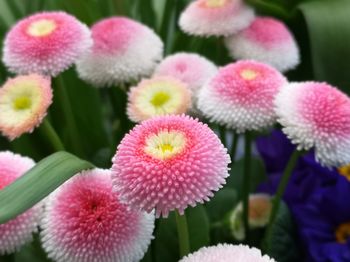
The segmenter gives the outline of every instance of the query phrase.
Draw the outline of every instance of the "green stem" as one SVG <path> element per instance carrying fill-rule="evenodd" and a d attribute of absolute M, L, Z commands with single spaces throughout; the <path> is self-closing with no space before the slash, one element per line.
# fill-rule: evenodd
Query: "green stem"
<path fill-rule="evenodd" d="M 57 103 L 61 112 L 62 112 L 63 120 L 66 124 L 66 128 L 69 130 L 70 140 L 69 140 L 72 147 L 73 151 L 81 157 L 85 157 L 85 153 L 81 144 L 80 143 L 80 136 L 76 125 L 72 108 L 71 104 L 65 85 L 62 77 L 58 75 L 58 77 L 54 79 L 55 87 L 55 98 L 57 99 Z"/>
<path fill-rule="evenodd" d="M 190 250 L 189 236 L 188 229 L 187 221 L 185 213 L 182 215 L 179 214 L 177 210 L 175 212 L 178 235 L 179 243 L 180 256 L 181 258 L 189 254 Z"/>
<path fill-rule="evenodd" d="M 277 191 L 273 200 L 273 205 L 271 210 L 271 214 L 269 219 L 269 223 L 266 232 L 264 242 L 266 252 L 267 251 L 269 250 L 269 243 L 272 235 L 272 231 L 273 225 L 275 221 L 279 210 L 280 204 L 287 186 L 293 170 L 297 162 L 299 157 L 305 152 L 301 151 L 298 151 L 296 148 L 295 150 L 291 156 L 285 169 L 278 187 Z"/>
<path fill-rule="evenodd" d="M 246 241 L 248 242 L 249 240 L 249 195 L 250 191 L 251 163 L 251 135 L 249 131 L 248 130 L 245 134 L 245 145 L 244 166 L 243 187 L 243 200 L 242 198 L 243 206 L 243 221 L 245 236 Z"/>
<path fill-rule="evenodd" d="M 219 133 L 220 139 L 224 146 L 226 146 L 227 142 L 226 144 L 226 131 L 225 127 L 221 126 L 219 126 L 218 129 L 219 129 Z"/>
<path fill-rule="evenodd" d="M 240 135 L 235 132 L 233 134 L 233 142 L 232 142 L 230 154 L 232 163 L 233 164 L 235 160 L 237 148 L 239 136 Z"/>
<path fill-rule="evenodd" d="M 39 128 L 39 131 L 46 141 L 47 141 L 51 144 L 52 148 L 56 151 L 63 151 L 65 150 L 64 146 L 56 132 L 52 126 L 46 118 L 45 118 Z"/>

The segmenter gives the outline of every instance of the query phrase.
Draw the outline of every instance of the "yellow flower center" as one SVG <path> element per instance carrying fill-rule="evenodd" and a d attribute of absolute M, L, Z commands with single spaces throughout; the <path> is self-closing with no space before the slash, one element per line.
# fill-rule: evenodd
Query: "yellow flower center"
<path fill-rule="evenodd" d="M 159 93 L 155 93 L 151 100 L 151 103 L 156 107 L 161 107 L 167 103 L 170 99 L 170 97 L 168 93 L 164 92 L 157 92 Z"/>
<path fill-rule="evenodd" d="M 158 133 L 151 135 L 146 139 L 146 144 L 144 149 L 146 153 L 158 159 L 164 160 L 174 156 L 182 152 L 186 144 L 186 139 L 183 133 L 175 131 L 162 131 Z"/>
<path fill-rule="evenodd" d="M 55 30 L 57 26 L 55 22 L 53 20 L 45 19 L 41 19 L 31 23 L 27 29 L 27 33 L 32 36 L 37 37 L 41 37 L 46 36 L 50 34 Z"/>
<path fill-rule="evenodd" d="M 346 223 L 344 223 L 339 225 L 336 230 L 335 232 L 335 236 L 338 243 L 343 244 L 345 244 L 349 238 L 350 236 L 350 222 Z"/>
<path fill-rule="evenodd" d="M 350 164 L 339 168 L 338 171 L 340 174 L 344 176 L 350 181 Z"/>
<path fill-rule="evenodd" d="M 13 107 L 16 111 L 29 109 L 31 107 L 32 103 L 31 99 L 27 96 L 22 96 L 15 98 L 13 102 Z"/>
<path fill-rule="evenodd" d="M 257 78 L 259 74 L 259 73 L 253 70 L 249 69 L 245 69 L 240 72 L 240 76 L 245 80 L 253 80 Z"/>
<path fill-rule="evenodd" d="M 212 8 L 216 8 L 224 6 L 226 4 L 227 0 L 205 0 L 205 3 L 207 7 Z"/>

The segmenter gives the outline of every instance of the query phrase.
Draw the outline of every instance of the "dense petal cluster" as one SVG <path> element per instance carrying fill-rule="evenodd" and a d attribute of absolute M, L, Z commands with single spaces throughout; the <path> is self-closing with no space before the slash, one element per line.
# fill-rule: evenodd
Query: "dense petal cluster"
<path fill-rule="evenodd" d="M 218 73 L 200 90 L 198 98 L 198 107 L 201 112 L 212 121 L 234 129 L 238 132 L 244 132 L 247 130 L 259 130 L 273 124 L 276 120 L 276 116 L 273 103 L 275 96 L 282 86 L 286 84 L 287 80 L 275 69 L 265 64 L 247 60 L 228 65 L 220 69 Z"/>
<path fill-rule="evenodd" d="M 36 73 L 41 74 L 55 76 L 69 67 L 76 62 L 79 57 L 90 49 L 92 42 L 90 31 L 87 26 L 78 21 L 76 18 L 64 12 L 42 12 L 25 18 L 17 23 L 8 33 L 5 39 L 3 54 L 3 61 L 10 71 L 20 74 Z"/>
<path fill-rule="evenodd" d="M 153 30 L 144 25 L 125 17 L 114 17 L 102 20 L 93 25 L 91 29 L 94 43 L 91 51 L 86 53 L 77 63 L 77 71 L 82 79 L 96 86 L 109 86 L 137 80 L 143 77 L 149 76 L 163 56 L 163 44 L 160 38 L 155 34 Z"/>
<path fill-rule="evenodd" d="M 16 138 L 27 132 L 32 132 L 34 128 L 40 124 L 47 113 L 48 108 L 52 102 L 52 96 L 51 81 L 43 76 L 32 74 L 33 75 L 19 76 L 8 80 L 0 89 L 0 131 L 11 140 Z"/>
<path fill-rule="evenodd" d="M 31 241 L 32 241 L 32 233 L 37 232 L 38 223 L 41 212 L 41 206 L 37 205 L 18 216 L 14 219 L 4 224 L 0 224 L 0 255 L 9 254 L 19 250 L 23 245 Z M 32 159 L 25 157 L 7 151 L 5 152 L 0 152 L 0 190 L 12 183 L 15 180 L 21 176 L 35 165 L 34 161 Z"/>
<path fill-rule="evenodd" d="M 337 89 L 325 83 L 308 82 L 302 83 L 293 83 L 284 87 L 277 96 L 275 102 L 278 121 L 283 125 L 283 132 L 291 139 L 292 143 L 297 144 L 299 150 L 303 149 L 307 150 L 314 147 L 316 159 L 323 165 L 330 166 L 342 166 L 350 163 L 350 133 L 347 131 L 350 130 L 350 98 Z"/>
<path fill-rule="evenodd" d="M 209 36 L 213 35 L 218 36 L 226 36 L 231 35 L 249 26 L 254 18 L 254 13 L 253 9 L 245 5 L 242 0 L 196 0 L 189 4 L 189 5 L 182 13 L 180 17 L 179 24 L 182 30 L 188 34 L 200 36 Z"/>
<path fill-rule="evenodd" d="M 109 170 L 94 169 L 89 171 L 84 171 L 68 181 L 50 195 L 46 203 L 46 210 L 41 224 L 42 230 L 41 235 L 44 249 L 48 252 L 48 256 L 58 262 L 63 261 L 68 262 L 72 261 L 77 262 L 101 261 L 102 262 L 112 261 L 129 262 L 139 261 L 144 255 L 150 243 L 154 226 L 154 214 L 149 214 L 137 211 L 130 210 L 125 204 L 120 203 L 118 194 L 112 190 L 112 182 Z"/>
<path fill-rule="evenodd" d="M 158 218 L 161 214 L 166 217 L 170 211 L 176 209 L 181 213 L 190 205 L 195 206 L 197 202 L 207 201 L 213 195 L 213 191 L 217 191 L 225 183 L 225 179 L 228 175 L 228 166 L 230 158 L 220 140 L 208 126 L 190 117 L 182 115 L 183 116 L 171 116 L 157 117 L 143 122 L 126 135 L 118 147 L 117 152 L 113 159 L 112 176 L 116 190 L 120 192 L 123 200 L 135 208 L 151 212 L 155 207 Z"/>
<path fill-rule="evenodd" d="M 258 194 L 253 194 L 249 196 L 249 202 L 248 221 L 250 228 L 258 228 L 265 227 L 268 223 L 272 207 L 271 199 L 270 195 L 261 193 L 256 193 Z M 230 224 L 230 228 L 233 235 L 237 240 L 241 240 L 245 239 L 245 235 L 243 221 L 243 205 L 241 201 L 235 208 L 231 214 L 229 218 Z"/>
<path fill-rule="evenodd" d="M 224 41 L 231 55 L 235 59 L 252 59 L 269 64 L 283 72 L 294 68 L 299 64 L 300 60 L 299 49 L 293 36 L 284 23 L 273 18 L 267 17 L 257 17 L 249 27 L 236 34 L 229 37 Z"/>
<path fill-rule="evenodd" d="M 191 93 L 187 85 L 183 82 L 172 77 L 152 77 L 154 78 L 142 80 L 136 87 L 131 87 L 128 97 L 128 101 L 127 114 L 132 121 L 139 122 L 150 118 L 156 116 L 175 114 L 183 114 L 191 107 Z"/>
<path fill-rule="evenodd" d="M 193 93 L 195 93 L 205 84 L 207 80 L 214 76 L 217 71 L 217 68 L 215 64 L 204 57 L 194 53 L 176 53 L 165 58 L 157 67 L 155 71 L 155 75 L 160 76 L 169 76 L 174 77 L 186 83 Z"/>
<path fill-rule="evenodd" d="M 256 248 L 243 245 L 221 244 L 216 246 L 204 247 L 180 260 L 179 262 L 214 262 L 212 261 L 229 262 L 233 261 L 238 262 L 275 262 L 275 260 L 271 258 L 266 255 L 262 255 L 260 250 Z"/>

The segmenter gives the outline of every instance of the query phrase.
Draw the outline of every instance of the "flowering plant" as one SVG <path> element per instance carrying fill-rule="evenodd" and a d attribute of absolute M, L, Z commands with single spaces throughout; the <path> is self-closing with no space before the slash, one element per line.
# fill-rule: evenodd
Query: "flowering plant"
<path fill-rule="evenodd" d="M 0 45 L 2 50 L 0 70 L 0 261 L 87 261 L 158 262 L 163 261 L 204 262 L 208 261 L 267 262 L 343 262 L 350 261 L 350 210 L 344 202 L 350 194 L 350 117 L 349 76 L 346 72 L 350 59 L 350 26 L 347 19 L 350 12 L 350 1 L 295 0 L 286 2 L 277 0 L 98 0 L 3 0 L 0 4 Z"/>

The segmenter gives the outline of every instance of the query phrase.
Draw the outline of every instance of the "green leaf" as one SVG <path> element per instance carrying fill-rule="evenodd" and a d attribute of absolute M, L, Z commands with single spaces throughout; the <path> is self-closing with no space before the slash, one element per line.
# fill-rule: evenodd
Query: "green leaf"
<path fill-rule="evenodd" d="M 308 28 L 314 75 L 315 79 L 319 81 L 326 81 L 338 87 L 349 94 L 350 94 L 350 75 L 348 72 L 348 68 L 350 68 L 350 29 L 349 25 L 350 1 L 346 0 L 334 0 L 330 1 L 311 1 L 303 3 L 298 6 L 304 16 Z"/>
<path fill-rule="evenodd" d="M 9 221 L 33 206 L 48 195 L 63 183 L 78 172 L 86 169 L 93 168 L 93 165 L 80 159 L 73 155 L 66 152 L 59 152 L 49 156 L 38 163 L 29 171 L 14 182 L 0 191 L 0 224 Z"/>
<path fill-rule="evenodd" d="M 242 192 L 242 187 L 243 175 L 244 160 L 242 159 L 233 164 L 233 166 L 231 170 L 230 175 L 227 179 L 227 184 L 224 188 L 231 188 L 235 190 L 238 194 L 238 196 L 240 196 Z M 260 158 L 253 157 L 251 160 L 251 175 L 250 192 L 254 192 L 259 184 L 268 178 L 266 177 L 265 168 L 263 162 Z"/>
<path fill-rule="evenodd" d="M 270 256 L 276 259 L 276 261 L 283 262 L 288 262 L 301 261 L 299 248 L 297 245 L 296 227 L 293 220 L 290 212 L 286 204 L 282 202 L 279 209 L 276 220 L 273 226 L 272 230 L 272 234 L 271 241 L 269 245 L 270 249 L 267 251 Z"/>
<path fill-rule="evenodd" d="M 236 191 L 230 188 L 224 188 L 217 192 L 215 195 L 206 205 L 207 212 L 212 223 L 213 222 L 217 222 L 223 220 L 225 216 L 229 211 L 233 210 L 237 203 L 239 199 Z"/>
<path fill-rule="evenodd" d="M 156 232 L 155 243 L 156 257 L 156 261 L 178 262 L 179 258 L 179 251 L 178 238 L 175 217 L 174 212 L 171 212 L 168 218 L 163 218 L 159 220 L 159 225 Z M 190 241 L 190 246 L 191 252 L 198 250 L 200 247 L 205 246 L 209 244 L 209 228 L 210 230 L 209 221 L 205 209 L 202 205 L 198 205 L 194 208 L 187 208 L 186 212 Z"/>
<path fill-rule="evenodd" d="M 47 262 L 51 261 L 47 256 L 41 245 L 39 237 L 39 234 L 35 234 L 32 242 L 22 247 L 18 253 L 17 251 L 14 255 L 14 261 L 17 262 L 28 261 L 43 262 Z"/>

